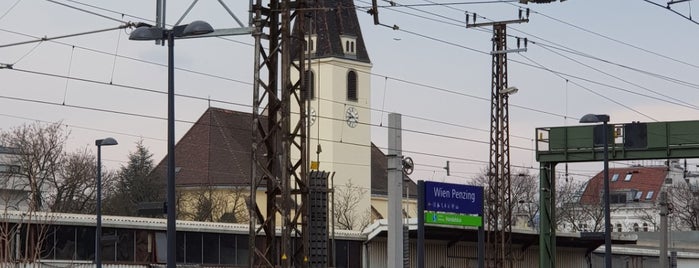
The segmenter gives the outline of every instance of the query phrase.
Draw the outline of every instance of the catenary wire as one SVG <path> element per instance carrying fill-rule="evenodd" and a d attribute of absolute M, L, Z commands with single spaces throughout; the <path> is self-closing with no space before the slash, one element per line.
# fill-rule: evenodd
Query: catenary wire
<path fill-rule="evenodd" d="M 653 5 L 660 7 L 673 13 L 688 20 L 697 25 L 699 25 L 699 22 L 694 20 L 693 20 L 691 16 L 687 16 L 671 8 L 670 7 L 669 5 L 667 6 L 666 7 L 649 0 L 642 0 Z"/>
<path fill-rule="evenodd" d="M 486 52 L 484 52 L 473 49 L 453 43 L 449 43 L 447 44 L 458 46 L 463 48 L 470 49 L 473 51 L 480 52 L 478 53 L 489 54 Z M 405 32 L 408 32 L 414 34 L 416 34 L 421 37 L 430 39 L 436 41 L 441 41 L 440 39 L 428 37 L 429 36 L 422 35 L 415 33 L 407 31 Z M 542 111 L 538 110 L 536 111 L 547 113 L 547 112 Z M 518 106 L 512 105 L 515 107 L 517 107 Z M 553 113 L 549 113 L 547 114 L 551 114 Z M 405 31 L 405 30 L 403 30 L 401 31 Z M 570 77 L 575 77 L 573 76 L 572 76 Z M 559 115 L 558 115 L 556 116 L 561 116 Z M 107 54 L 109 54 L 108 52 Z M 549 71 L 551 71 L 550 69 Z M 520 106 L 519 108 L 521 108 Z"/>
<path fill-rule="evenodd" d="M 605 35 L 601 34 L 566 21 L 557 18 L 529 8 L 531 13 L 540 15 L 551 20 L 564 24 L 568 26 L 588 33 L 611 41 L 617 43 L 660 57 L 665 59 L 686 65 L 695 68 L 699 69 L 699 65 L 694 64 L 678 59 L 661 54 L 624 41 Z M 522 8 L 522 6 L 510 3 L 509 4 Z"/>
<path fill-rule="evenodd" d="M 573 81 L 569 81 L 572 83 L 577 86 L 582 88 L 589 92 L 594 94 L 605 99 L 630 110 L 636 112 L 636 113 L 654 121 L 659 121 L 652 117 L 633 108 L 629 106 L 608 97 L 602 94 Z M 523 55 L 520 54 L 520 56 L 530 61 L 544 69 L 547 70 L 563 79 L 567 79 L 566 78 L 557 73 L 550 69 L 527 57 Z"/>
<path fill-rule="evenodd" d="M 413 32 L 409 32 L 409 33 L 418 35 L 419 36 L 430 39 L 434 41 L 439 41 L 440 39 L 428 37 L 428 36 L 418 34 Z M 467 49 L 469 49 L 476 52 L 484 53 L 488 54 L 485 52 L 484 52 L 469 48 L 464 46 L 460 46 L 457 44 L 451 43 L 447 43 L 453 45 L 454 45 Z M 73 2 L 79 3 L 80 2 L 74 1 L 70 1 Z M 112 11 L 110 11 L 116 13 L 118 12 Z M 122 14 L 123 16 L 123 12 L 118 14 Z M 631 91 L 626 91 L 629 92 L 633 92 Z M 553 70 L 549 70 L 547 71 L 551 71 Z M 404 31 L 406 30 L 401 30 Z M 575 76 L 570 76 L 573 77 Z M 521 63 L 520 61 L 519 63 Z"/>
<path fill-rule="evenodd" d="M 0 16 L 0 20 L 1 20 L 13 10 L 21 0 L 18 0 L 10 6 L 11 7 L 7 9 L 9 10 L 7 10 L 1 15 Z"/>

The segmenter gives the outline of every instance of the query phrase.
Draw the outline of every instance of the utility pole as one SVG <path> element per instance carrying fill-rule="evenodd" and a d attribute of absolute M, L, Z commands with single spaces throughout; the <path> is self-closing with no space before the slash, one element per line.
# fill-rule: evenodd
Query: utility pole
<path fill-rule="evenodd" d="M 389 226 L 388 231 L 388 243 L 387 247 L 388 259 L 388 268 L 398 268 L 404 266 L 404 253 L 403 249 L 404 245 L 403 240 L 404 235 L 402 213 L 402 199 L 403 181 L 402 152 L 401 115 L 396 113 L 390 113 L 388 116 L 388 162 L 388 222 Z"/>
<path fill-rule="evenodd" d="M 523 15 L 524 10 L 519 10 L 519 19 L 504 21 L 480 23 L 475 23 L 477 15 L 473 15 L 473 24 L 467 24 L 467 27 L 482 27 L 493 26 L 492 67 L 491 102 L 490 152 L 488 175 L 489 186 L 486 192 L 486 197 L 488 206 L 485 213 L 487 218 L 486 253 L 487 267 L 513 267 L 511 229 L 512 217 L 511 174 L 510 170 L 509 123 L 508 96 L 518 90 L 513 87 L 508 87 L 507 64 L 507 53 L 526 51 L 526 38 L 525 42 L 525 48 L 508 49 L 506 29 L 508 24 L 528 22 L 529 9 L 526 9 L 526 16 Z M 469 19 L 467 14 L 467 23 Z"/>
<path fill-rule="evenodd" d="M 660 226 L 661 236 L 659 256 L 659 267 L 664 268 L 670 267 L 668 265 L 667 251 L 668 253 L 668 215 L 669 213 L 667 192 L 663 190 L 660 193 L 659 199 L 660 209 Z"/>
<path fill-rule="evenodd" d="M 309 254 L 308 215 L 309 186 L 308 169 L 307 117 L 305 99 L 301 90 L 306 67 L 304 44 L 294 43 L 294 40 L 305 40 L 304 36 L 306 24 L 303 12 L 306 0 L 257 0 L 252 7 L 254 29 L 252 34 L 255 41 L 252 125 L 252 152 L 251 183 L 249 201 L 250 224 L 249 241 L 249 266 L 254 267 L 307 267 Z M 266 191 L 266 208 L 260 208 L 257 203 L 257 191 Z M 300 116 L 291 118 L 291 106 L 299 108 Z M 292 19 L 297 20 L 299 29 L 292 35 Z M 292 81 L 292 72 L 300 74 L 298 80 Z M 277 227 L 281 227 L 281 237 L 277 238 Z M 292 238 L 301 240 L 292 246 Z M 293 154 L 299 159 L 291 159 Z M 266 214 L 262 213 L 261 209 L 266 209 Z M 262 73 L 267 75 L 266 79 L 262 77 Z"/>

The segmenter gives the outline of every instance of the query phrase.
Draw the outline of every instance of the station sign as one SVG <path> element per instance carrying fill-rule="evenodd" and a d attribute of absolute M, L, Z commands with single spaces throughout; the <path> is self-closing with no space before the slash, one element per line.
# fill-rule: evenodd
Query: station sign
<path fill-rule="evenodd" d="M 435 182 L 431 181 L 424 181 L 424 207 L 425 211 L 444 212 L 462 214 L 473 214 L 478 215 L 483 213 L 483 187 L 457 184 Z"/>

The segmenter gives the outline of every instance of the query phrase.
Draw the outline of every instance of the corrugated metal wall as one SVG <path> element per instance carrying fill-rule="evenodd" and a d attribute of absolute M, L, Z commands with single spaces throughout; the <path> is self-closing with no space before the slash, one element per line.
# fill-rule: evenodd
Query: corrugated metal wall
<path fill-rule="evenodd" d="M 434 268 L 473 268 L 477 267 L 477 245 L 474 243 L 459 243 L 447 249 L 447 242 L 435 242 L 431 241 L 426 243 L 425 250 L 425 267 Z M 589 264 L 585 256 L 585 249 L 557 248 L 557 266 L 569 268 L 588 268 Z M 387 244 L 385 239 L 375 239 L 367 244 L 368 260 L 369 266 L 365 268 L 387 268 Z M 523 252 L 519 249 L 515 249 L 515 268 L 535 268 L 539 266 L 539 256 L 538 247 L 530 247 Z M 417 246 L 415 241 L 411 241 L 410 248 L 410 258 L 411 268 L 416 268 L 417 256 Z"/>

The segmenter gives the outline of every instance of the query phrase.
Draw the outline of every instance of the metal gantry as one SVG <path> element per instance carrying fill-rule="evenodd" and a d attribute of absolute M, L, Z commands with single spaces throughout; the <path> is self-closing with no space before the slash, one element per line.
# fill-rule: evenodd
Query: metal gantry
<path fill-rule="evenodd" d="M 594 130 L 602 126 L 573 126 L 537 128 L 535 134 L 537 138 L 536 147 L 536 158 L 540 165 L 540 196 L 539 249 L 540 253 L 539 268 L 556 268 L 556 206 L 555 195 L 556 189 L 555 176 L 555 168 L 558 163 L 604 161 L 603 136 L 604 129 Z M 695 158 L 699 156 L 699 121 L 676 121 L 672 122 L 657 122 L 645 123 L 637 122 L 622 124 L 611 124 L 607 131 L 611 135 L 607 135 L 608 149 L 608 161 L 625 161 L 630 160 Z"/>
<path fill-rule="evenodd" d="M 306 267 L 309 253 L 309 239 L 306 231 L 308 224 L 308 151 L 306 139 L 306 111 L 301 90 L 304 76 L 299 74 L 297 79 L 292 79 L 294 73 L 301 74 L 305 72 L 305 59 L 303 42 L 298 42 L 304 39 L 304 29 L 297 29 L 292 36 L 292 21 L 299 20 L 298 27 L 305 27 L 303 12 L 304 0 L 291 1 L 287 0 L 257 0 L 252 7 L 254 28 L 253 36 L 255 41 L 252 128 L 252 158 L 251 183 L 249 207 L 251 216 L 249 242 L 251 267 Z M 257 193 L 262 190 L 266 191 L 266 206 L 261 208 L 258 203 Z M 291 107 L 299 108 L 299 116 L 292 116 Z M 278 227 L 281 237 L 277 236 Z"/>

